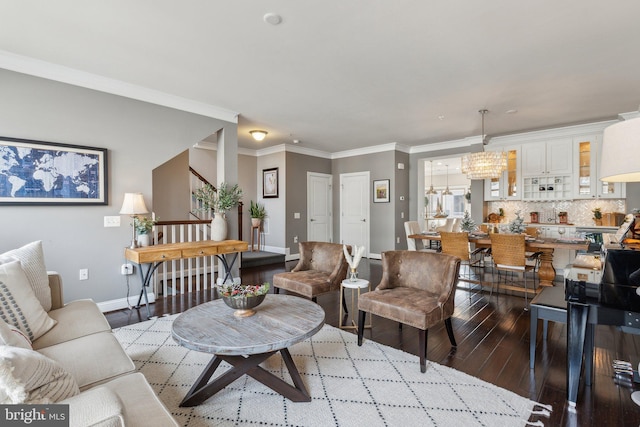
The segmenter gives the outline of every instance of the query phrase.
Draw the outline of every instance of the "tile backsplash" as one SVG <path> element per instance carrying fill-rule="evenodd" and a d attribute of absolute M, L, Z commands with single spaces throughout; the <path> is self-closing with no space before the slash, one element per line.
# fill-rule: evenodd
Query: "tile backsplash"
<path fill-rule="evenodd" d="M 504 211 L 505 217 L 504 222 L 511 222 L 516 216 L 516 211 L 521 211 L 521 216 L 526 223 L 530 221 L 530 212 L 539 212 L 539 223 L 551 223 L 559 221 L 557 214 L 562 211 L 567 212 L 568 218 L 568 223 L 574 224 L 578 226 L 594 226 L 592 210 L 596 208 L 600 208 L 602 213 L 609 213 L 613 212 L 628 213 L 625 199 L 601 199 L 597 200 L 581 200 L 559 201 L 536 202 L 526 201 L 503 201 L 487 202 L 487 214 L 494 212 L 497 213 L 501 207 Z"/>

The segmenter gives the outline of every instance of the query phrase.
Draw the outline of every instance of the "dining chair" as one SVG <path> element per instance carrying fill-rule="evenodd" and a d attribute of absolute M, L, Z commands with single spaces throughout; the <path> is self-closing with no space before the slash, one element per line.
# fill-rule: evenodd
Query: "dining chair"
<path fill-rule="evenodd" d="M 444 232 L 440 232 L 442 253 L 457 256 L 461 261 L 460 278 L 468 284 L 468 289 L 470 289 L 474 281 L 479 281 L 472 278 L 472 267 L 479 267 L 482 260 L 477 258 L 478 254 L 482 256 L 482 249 L 477 249 L 470 252 L 469 236 L 468 232 Z M 482 292 L 482 280 L 479 280 L 480 290 Z M 471 298 L 471 292 L 468 297 Z"/>
<path fill-rule="evenodd" d="M 494 269 L 498 271 L 498 283 L 496 287 L 498 293 L 501 274 L 504 273 L 505 281 L 505 288 L 517 291 L 523 289 L 518 286 L 507 286 L 506 284 L 509 273 L 513 279 L 517 273 L 522 273 L 523 279 L 525 302 L 524 310 L 528 312 L 528 296 L 527 277 L 526 273 L 534 271 L 534 266 L 527 264 L 527 258 L 525 254 L 525 234 L 518 234 L 492 233 L 490 236 Z M 492 282 L 491 295 L 492 295 L 495 279 L 495 273 L 492 277 Z M 535 275 L 534 277 L 534 291 L 535 289 Z"/>
<path fill-rule="evenodd" d="M 375 315 L 417 328 L 419 333 L 419 347 L 420 369 L 422 373 L 426 372 L 426 363 L 428 328 L 444 322 L 451 345 L 455 348 L 457 346 L 453 332 L 451 320 L 454 311 L 455 291 L 459 273 L 460 263 L 459 258 L 448 254 L 410 251 L 387 251 L 382 253 L 382 278 L 375 290 L 360 295 L 358 302 L 358 346 L 362 346 L 366 314 Z"/>
<path fill-rule="evenodd" d="M 540 263 L 540 258 L 543 252 L 539 251 L 527 251 L 525 252 L 527 260 L 530 264 L 534 266 L 534 270 L 533 271 L 535 275 L 539 269 Z M 534 238 L 538 238 L 540 229 L 537 227 L 525 227 L 525 234 Z"/>
<path fill-rule="evenodd" d="M 410 238 L 409 235 L 421 234 L 421 232 L 419 223 L 416 221 L 405 221 L 404 225 L 408 250 L 413 251 L 436 252 L 436 250 L 431 248 L 431 240 L 423 239 L 418 239 Z M 422 247 L 418 249 L 418 241 L 422 242 Z"/>
<path fill-rule="evenodd" d="M 435 231 L 441 232 L 442 231 L 451 232 L 453 229 L 455 218 L 447 218 L 444 225 L 436 227 Z"/>

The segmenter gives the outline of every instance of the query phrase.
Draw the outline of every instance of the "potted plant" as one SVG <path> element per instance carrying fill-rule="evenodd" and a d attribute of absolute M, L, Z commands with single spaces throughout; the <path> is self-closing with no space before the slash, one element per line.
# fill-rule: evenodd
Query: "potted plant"
<path fill-rule="evenodd" d="M 134 227 L 136 231 L 138 244 L 143 247 L 145 246 L 149 246 L 150 242 L 149 234 L 157 222 L 157 218 L 152 218 L 141 216 L 134 216 Z"/>
<path fill-rule="evenodd" d="M 264 205 L 252 200 L 250 202 L 250 215 L 252 219 L 252 226 L 259 226 L 266 216 L 266 210 Z"/>
<path fill-rule="evenodd" d="M 211 233 L 211 239 L 215 241 L 225 240 L 227 233 L 227 226 L 225 216 L 226 211 L 238 205 L 242 197 L 242 189 L 236 184 L 232 186 L 223 182 L 217 189 L 210 184 L 208 184 L 194 191 L 194 198 L 202 203 L 202 210 L 213 210 L 214 216 L 212 220 Z"/>
<path fill-rule="evenodd" d="M 593 218 L 596 226 L 598 226 L 602 225 L 602 215 L 601 208 L 596 208 L 592 210 L 593 214 Z"/>
<path fill-rule="evenodd" d="M 469 211 L 465 211 L 462 219 L 460 225 L 460 227 L 462 231 L 470 233 L 476 230 L 476 224 L 474 220 L 470 217 Z"/>

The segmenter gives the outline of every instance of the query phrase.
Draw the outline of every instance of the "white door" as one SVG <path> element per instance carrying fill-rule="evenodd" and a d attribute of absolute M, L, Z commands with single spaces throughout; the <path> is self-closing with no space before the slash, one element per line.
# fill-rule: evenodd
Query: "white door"
<path fill-rule="evenodd" d="M 369 172 L 357 172 L 359 173 L 340 174 L 340 242 L 345 244 L 363 246 L 365 247 L 365 256 L 368 256 L 369 250 L 369 241 L 370 225 L 369 208 L 370 196 L 369 185 L 370 181 L 369 176 Z"/>
<path fill-rule="evenodd" d="M 332 242 L 332 176 L 326 174 L 307 172 L 307 179 L 307 241 Z"/>

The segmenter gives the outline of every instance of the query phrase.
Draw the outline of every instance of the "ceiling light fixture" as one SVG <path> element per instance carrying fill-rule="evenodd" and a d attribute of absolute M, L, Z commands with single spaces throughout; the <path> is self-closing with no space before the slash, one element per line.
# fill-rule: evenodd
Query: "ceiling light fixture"
<path fill-rule="evenodd" d="M 493 152 L 483 151 L 468 154 L 462 157 L 462 163 L 461 172 L 467 174 L 467 178 L 472 180 L 477 179 L 488 179 L 499 178 L 502 173 L 507 167 L 507 161 L 506 152 L 502 151 L 495 151 Z M 484 130 L 484 117 L 488 110 L 484 109 L 478 111 L 482 114 L 482 138 L 483 146 L 488 144 Z"/>
<path fill-rule="evenodd" d="M 448 165 L 444 165 L 446 166 L 446 188 L 442 193 L 443 197 L 445 195 L 450 195 L 454 194 L 450 191 L 448 184 Z"/>
<path fill-rule="evenodd" d="M 430 171 L 431 169 L 431 184 L 429 189 L 426 193 L 426 195 L 435 195 L 438 193 L 434 190 L 433 183 L 433 161 L 430 161 L 431 166 Z"/>
<path fill-rule="evenodd" d="M 267 131 L 261 130 L 253 130 L 249 132 L 256 141 L 261 141 L 265 139 L 268 133 Z"/>

